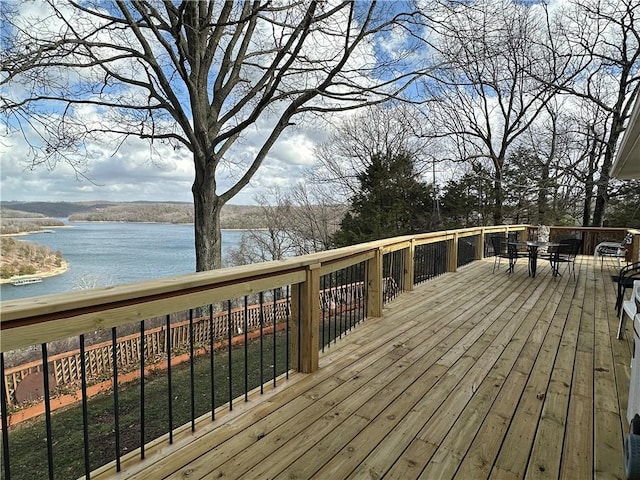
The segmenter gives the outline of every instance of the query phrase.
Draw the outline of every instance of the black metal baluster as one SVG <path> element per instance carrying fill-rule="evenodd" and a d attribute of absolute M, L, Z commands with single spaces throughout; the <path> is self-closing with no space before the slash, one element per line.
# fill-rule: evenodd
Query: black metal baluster
<path fill-rule="evenodd" d="M 6 480 L 10 480 L 10 465 L 9 446 L 8 423 L 8 394 L 5 382 L 6 382 L 4 358 L 4 352 L 0 352 L 0 372 L 2 376 L 0 380 L 0 400 L 2 432 L 2 445 L 4 474 Z"/>
<path fill-rule="evenodd" d="M 331 348 L 331 332 L 332 310 L 332 304 L 333 302 L 332 297 L 333 293 L 332 286 L 332 277 L 330 272 L 328 275 L 328 284 L 329 282 L 328 291 L 328 309 L 327 328 L 328 332 L 327 339 L 327 348 Z"/>
<path fill-rule="evenodd" d="M 290 378 L 289 377 L 290 361 L 290 332 L 289 328 L 290 312 L 290 286 L 287 284 L 286 291 L 285 313 L 286 317 L 286 348 L 285 346 L 286 352 L 286 379 Z"/>
<path fill-rule="evenodd" d="M 350 331 L 354 326 L 354 309 L 357 308 L 357 301 L 356 303 L 357 295 L 357 287 L 356 274 L 355 276 L 357 265 L 353 265 L 349 267 L 350 275 L 350 295 L 349 300 L 350 304 L 349 311 Z"/>
<path fill-rule="evenodd" d="M 171 329 L 170 318 L 170 314 L 167 314 L 166 319 L 166 345 L 167 363 L 168 407 L 168 421 L 169 439 L 169 443 L 173 445 L 173 411 L 172 406 L 173 402 L 172 387 L 172 367 L 171 365 L 172 361 L 171 357 L 172 343 Z"/>
<path fill-rule="evenodd" d="M 260 335 L 259 333 L 260 340 L 259 344 L 260 348 L 260 393 L 263 394 L 264 378 L 264 365 L 263 352 L 264 348 L 263 341 L 264 315 L 264 297 L 263 292 L 259 292 L 259 323 Z"/>
<path fill-rule="evenodd" d="M 297 294 L 298 298 L 297 303 L 297 337 L 298 335 L 297 344 L 298 345 L 297 352 L 297 371 L 300 372 L 301 370 L 301 355 L 300 351 L 302 342 L 301 341 L 301 307 L 302 309 L 301 302 L 301 288 L 297 288 Z M 324 319 L 323 322 L 324 325 Z"/>
<path fill-rule="evenodd" d="M 333 343 L 336 344 L 339 333 L 338 328 L 338 314 L 339 296 L 338 273 L 337 271 L 330 274 L 330 280 L 332 284 L 333 308 L 333 320 L 334 326 Z"/>
<path fill-rule="evenodd" d="M 398 251 L 397 273 L 398 277 L 397 282 L 397 286 L 396 291 L 394 296 L 397 297 L 403 291 L 404 283 L 404 258 L 403 251 Z"/>
<path fill-rule="evenodd" d="M 116 471 L 121 472 L 120 449 L 120 439 L 119 416 L 118 380 L 118 351 L 116 327 L 112 327 L 112 352 L 113 386 L 114 408 L 114 420 L 115 438 L 116 460 Z"/>
<path fill-rule="evenodd" d="M 273 383 L 274 389 L 276 386 L 277 367 L 276 344 L 276 334 L 277 302 L 277 298 L 276 291 L 274 288 L 273 293 L 273 316 L 272 327 L 273 333 L 272 331 L 273 337 Z"/>
<path fill-rule="evenodd" d="M 53 480 L 54 476 L 53 455 L 53 442 L 52 437 L 51 414 L 49 383 L 49 372 L 47 348 L 46 342 L 41 345 L 42 353 L 44 390 L 45 404 L 45 420 L 47 443 L 47 451 L 48 471 L 49 479 Z"/>
<path fill-rule="evenodd" d="M 80 335 L 79 340 L 80 341 L 81 377 L 82 406 L 83 436 L 84 457 L 85 471 L 85 476 L 87 480 L 90 480 L 90 467 L 89 444 L 88 419 L 88 407 L 87 388 L 86 365 L 85 339 L 84 335 Z"/>
<path fill-rule="evenodd" d="M 190 397 L 191 419 L 191 431 L 194 432 L 195 430 L 195 376 L 194 353 L 194 343 L 193 316 L 193 309 L 189 309 L 189 346 L 190 368 Z"/>
<path fill-rule="evenodd" d="M 244 384 L 245 398 L 245 402 L 248 402 L 248 298 L 246 295 L 244 298 L 244 319 L 243 323 L 244 345 Z"/>
<path fill-rule="evenodd" d="M 406 263 L 405 258 L 404 251 L 400 252 L 401 259 L 399 276 L 400 274 L 400 286 L 399 290 L 398 295 L 405 290 L 406 285 L 405 284 L 405 277 Z"/>
<path fill-rule="evenodd" d="M 228 300 L 227 303 L 227 325 L 228 347 L 228 378 L 229 400 L 229 410 L 231 411 L 233 408 L 232 376 L 232 323 L 231 304 L 231 300 Z"/>
<path fill-rule="evenodd" d="M 367 263 L 362 263 L 363 276 L 362 274 L 363 282 L 362 307 L 362 322 L 366 319 L 367 312 L 368 296 L 369 295 L 368 288 L 368 279 L 369 275 Z"/>
<path fill-rule="evenodd" d="M 351 330 L 351 323 L 352 319 L 351 314 L 352 286 L 352 266 L 346 267 L 345 276 L 345 304 L 346 308 L 345 317 L 345 333 Z"/>
<path fill-rule="evenodd" d="M 214 316 L 213 311 L 213 306 L 211 303 L 209 306 L 209 320 L 210 354 L 210 384 L 211 406 L 211 418 L 213 422 L 215 419 L 215 354 L 215 349 L 213 320 Z"/>
<path fill-rule="evenodd" d="M 146 348 L 145 343 L 145 334 L 144 319 L 140 323 L 140 350 L 139 354 L 140 358 L 140 439 L 141 443 L 140 448 L 140 458 L 145 459 L 145 352 Z"/>
<path fill-rule="evenodd" d="M 321 279 L 321 293 L 320 297 L 321 307 L 321 320 L 322 324 L 321 328 L 322 332 L 321 351 L 324 352 L 325 350 L 325 317 L 326 307 L 328 303 L 326 288 L 326 274 Z"/>
<path fill-rule="evenodd" d="M 343 329 L 343 323 L 344 311 L 343 307 L 344 303 L 344 300 L 346 296 L 346 288 L 344 275 L 346 270 L 340 270 L 340 282 L 338 300 L 338 305 L 340 305 L 339 314 L 339 335 L 342 339 Z M 335 273 L 338 275 L 338 272 Z"/>

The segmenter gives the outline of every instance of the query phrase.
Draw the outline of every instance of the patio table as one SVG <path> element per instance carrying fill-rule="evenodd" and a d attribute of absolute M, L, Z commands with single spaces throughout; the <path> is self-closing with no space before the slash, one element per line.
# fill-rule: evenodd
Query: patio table
<path fill-rule="evenodd" d="M 525 242 L 514 242 L 518 246 L 526 246 L 528 251 L 528 258 L 529 276 L 536 277 L 538 253 L 540 247 L 556 247 L 560 245 L 554 242 L 540 241 L 527 241 Z"/>

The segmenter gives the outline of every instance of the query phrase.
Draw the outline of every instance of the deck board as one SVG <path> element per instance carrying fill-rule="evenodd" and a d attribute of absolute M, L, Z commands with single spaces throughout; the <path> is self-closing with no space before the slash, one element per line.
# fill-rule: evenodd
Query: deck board
<path fill-rule="evenodd" d="M 325 350 L 318 371 L 308 375 L 294 374 L 262 396 L 252 394 L 250 402 L 234 404 L 234 411 L 218 415 L 216 422 L 197 431 L 193 443 L 188 432 L 180 435 L 176 445 L 150 448 L 146 463 L 129 462 L 116 478 L 273 478 L 286 479 L 393 478 L 402 479 L 495 478 L 624 478 L 622 451 L 629 377 L 631 322 L 627 322 L 625 338 L 616 340 L 615 286 L 610 277 L 616 272 L 595 264 L 585 255 L 576 264 L 577 280 L 564 271 L 562 277 L 552 278 L 548 264 L 540 262 L 536 278 L 528 277 L 523 261 L 517 265 L 515 274 L 492 273 L 493 259 L 486 259 L 419 285 L 387 305 L 381 319 L 369 319 Z"/>

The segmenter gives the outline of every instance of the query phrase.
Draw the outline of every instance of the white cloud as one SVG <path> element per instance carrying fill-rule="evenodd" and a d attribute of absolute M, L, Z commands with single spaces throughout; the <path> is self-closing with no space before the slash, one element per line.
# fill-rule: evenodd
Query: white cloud
<path fill-rule="evenodd" d="M 17 134 L 6 137 L 0 147 L 0 165 L 2 180 L 0 195 L 2 200 L 142 200 L 168 200 L 191 201 L 191 187 L 194 175 L 193 159 L 187 148 L 174 149 L 157 141 L 150 146 L 148 142 L 131 138 L 121 144 L 122 137 L 106 134 L 85 143 L 88 160 L 80 175 L 63 162 L 53 165 L 42 164 L 31 168 L 28 141 L 37 144 L 37 135 L 26 139 Z M 282 187 L 295 184 L 304 179 L 305 173 L 314 162 L 314 147 L 327 136 L 317 118 L 293 118 L 297 125 L 286 130 L 275 144 L 251 183 L 233 202 L 238 203 L 251 203 L 253 195 L 260 189 L 275 185 Z M 270 106 L 271 116 L 261 116 L 254 125 L 243 132 L 243 136 L 227 154 L 228 165 L 218 171 L 218 193 L 223 193 L 242 175 L 268 137 L 278 114 L 287 105 Z M 348 8 L 345 7 L 324 30 L 316 30 L 309 36 L 306 56 L 295 66 L 306 67 L 308 63 L 324 59 L 329 67 L 339 61 L 335 55 L 343 46 L 334 39 L 346 29 Z M 346 64 L 344 78 L 351 82 L 368 85 L 373 81 L 361 72 L 360 68 L 377 66 L 373 41 L 361 44 Z M 89 130 L 96 127 L 100 130 L 109 130 L 115 120 L 109 113 L 94 105 L 79 105 L 67 112 Z M 19 8 L 38 26 L 35 36 L 61 29 L 60 19 L 37 7 L 35 3 L 27 2 Z M 74 88 L 76 82 L 89 81 L 100 71 L 78 69 L 74 71 L 52 71 L 53 76 Z M 101 98 L 140 98 L 143 104 L 147 99 L 129 87 L 112 87 L 109 82 Z M 301 68 L 301 72 L 283 80 L 297 87 L 313 85 L 320 81 L 317 73 Z M 125 59 L 117 62 L 117 69 L 129 76 L 138 70 L 138 64 Z M 91 31 L 89 23 L 101 21 L 76 12 L 77 29 Z M 386 46 L 387 53 L 401 42 L 402 31 L 395 31 Z M 165 132 L 174 128 L 174 123 L 157 121 L 153 128 Z M 272 29 L 278 30 L 278 24 L 270 24 L 264 37 L 269 42 L 273 37 Z M 317 98 L 316 103 L 335 103 L 340 101 Z M 91 99 L 91 90 L 85 90 L 86 98 Z M 333 92 L 347 89 L 342 86 L 334 88 Z M 16 99 L 25 93 L 15 90 Z M 283 11 L 278 14 L 290 16 L 291 12 Z M 104 50 L 101 54 L 110 55 L 114 52 Z M 249 70 L 244 74 L 249 78 L 253 72 Z M 158 48 L 159 44 L 152 42 L 152 48 Z"/>
<path fill-rule="evenodd" d="M 154 144 L 152 149 L 149 143 L 139 139 L 130 139 L 114 154 L 111 141 L 87 144 L 90 157 L 82 176 L 78 176 L 70 166 L 60 162 L 52 169 L 43 164 L 31 167 L 27 145 L 22 137 L 15 134 L 0 141 L 0 176 L 2 183 L 0 194 L 1 200 L 44 201 L 79 201 L 100 200 L 123 201 L 145 200 L 150 201 L 192 201 L 191 188 L 194 176 L 193 160 L 189 151 L 185 148 L 175 150 L 169 146 Z M 325 138 L 324 132 L 302 122 L 297 126 L 286 130 L 269 154 L 253 180 L 232 202 L 239 204 L 254 204 L 254 196 L 261 191 L 275 185 L 282 187 L 292 186 L 305 178 L 305 171 L 315 162 L 314 151 L 315 144 Z M 251 159 L 266 133 L 267 124 L 262 128 L 247 129 L 244 140 L 234 147 L 231 157 Z M 238 174 L 230 175 L 227 168 L 220 180 L 220 193 L 228 188 Z"/>

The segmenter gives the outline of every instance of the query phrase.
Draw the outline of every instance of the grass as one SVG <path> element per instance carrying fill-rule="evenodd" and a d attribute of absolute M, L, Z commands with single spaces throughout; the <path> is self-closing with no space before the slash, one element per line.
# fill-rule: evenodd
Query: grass
<path fill-rule="evenodd" d="M 78 478 L 85 474 L 82 405 L 78 404 L 52 413 L 51 427 L 54 479 Z M 43 417 L 21 424 L 10 430 L 9 439 L 11 478 L 19 480 L 32 480 L 38 478 L 48 478 L 47 445 L 46 425 Z M 90 471 L 114 460 L 116 439 L 114 423 L 113 396 L 111 392 L 88 399 L 88 427 Z M 145 401 L 144 405 L 145 443 L 161 436 L 169 431 L 168 386 L 166 370 L 159 370 L 145 378 Z M 140 380 L 120 386 L 118 393 L 121 456 L 141 446 Z M 252 390 L 261 384 L 261 357 L 264 384 L 273 380 L 273 336 L 264 336 L 262 348 L 258 339 L 250 342 L 247 347 L 247 390 Z M 173 428 L 191 422 L 191 386 L 190 363 L 172 368 L 172 380 Z M 208 354 L 194 359 L 194 398 L 196 418 L 211 411 L 212 397 L 210 359 Z M 229 402 L 229 364 L 228 349 L 214 352 L 214 386 L 215 408 Z M 242 396 L 245 392 L 245 350 L 243 344 L 232 349 L 231 378 L 232 397 Z M 276 376 L 285 372 L 286 338 L 285 333 L 276 335 Z"/>

